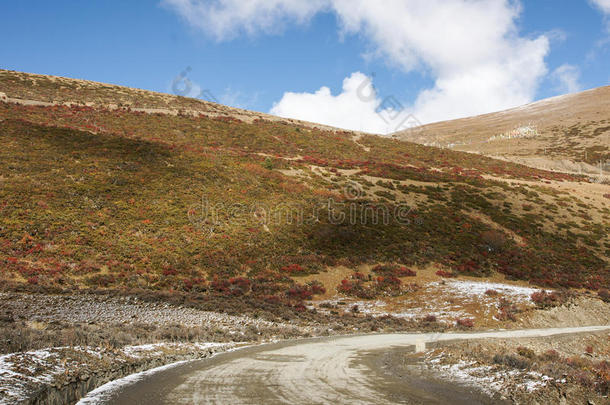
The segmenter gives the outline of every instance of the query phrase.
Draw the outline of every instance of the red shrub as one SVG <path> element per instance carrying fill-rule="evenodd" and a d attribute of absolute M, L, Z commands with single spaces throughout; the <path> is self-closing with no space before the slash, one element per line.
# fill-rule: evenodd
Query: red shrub
<path fill-rule="evenodd" d="M 313 295 L 322 295 L 326 293 L 326 289 L 320 282 L 316 281 L 311 281 L 313 282 L 308 283 L 308 285 L 311 289 Z"/>
<path fill-rule="evenodd" d="M 240 277 L 229 278 L 229 283 L 230 283 L 235 286 L 242 288 L 248 288 L 250 287 L 252 283 L 248 278 Z"/>
<path fill-rule="evenodd" d="M 397 274 L 398 277 L 413 277 L 417 275 L 418 274 L 414 271 L 410 269 L 403 266 L 398 269 Z"/>
<path fill-rule="evenodd" d="M 554 292 L 548 293 L 543 290 L 531 294 L 531 298 L 538 308 L 547 308 L 557 306 L 562 304 L 560 296 Z"/>
<path fill-rule="evenodd" d="M 274 295 L 269 295 L 271 296 L 267 296 L 263 297 L 264 301 L 271 304 L 278 304 L 281 302 L 280 298 Z"/>
<path fill-rule="evenodd" d="M 427 323 L 433 323 L 437 321 L 436 315 L 428 314 L 422 320 Z"/>
<path fill-rule="evenodd" d="M 435 274 L 438 276 L 445 278 L 454 278 L 458 275 L 452 272 L 449 272 L 442 270 L 438 270 Z"/>
<path fill-rule="evenodd" d="M 590 290 L 599 290 L 604 282 L 603 276 L 599 275 L 594 275 L 596 276 L 592 276 L 584 283 L 584 287 Z"/>
<path fill-rule="evenodd" d="M 191 280 L 187 279 L 185 279 L 181 282 L 183 282 L 183 289 L 186 291 L 191 291 L 194 285 L 194 284 Z"/>
<path fill-rule="evenodd" d="M 542 356 L 543 359 L 547 361 L 555 361 L 559 359 L 560 357 L 559 353 L 555 350 L 553 349 L 549 349 L 551 350 L 547 350 Z"/>
<path fill-rule="evenodd" d="M 248 293 L 251 289 L 252 281 L 247 278 L 241 277 L 235 277 L 229 279 L 230 289 L 232 295 L 242 295 Z"/>
<path fill-rule="evenodd" d="M 163 270 L 163 275 L 166 276 L 172 276 L 177 274 L 177 271 L 174 269 L 168 268 Z"/>
<path fill-rule="evenodd" d="M 598 291 L 598 296 L 605 302 L 610 302 L 610 291 L 606 290 L 608 289 L 603 289 Z"/>
<path fill-rule="evenodd" d="M 400 289 L 401 281 L 401 280 L 394 276 L 383 277 L 381 276 L 377 278 L 377 287 L 381 289 L 382 290 L 393 290 Z"/>
<path fill-rule="evenodd" d="M 286 294 L 290 299 L 307 300 L 311 299 L 313 297 L 313 293 L 310 288 L 307 287 L 309 286 L 299 285 L 298 284 L 286 291 Z"/>
<path fill-rule="evenodd" d="M 594 372 L 596 373 L 597 377 L 595 385 L 596 385 L 596 388 L 602 395 L 607 396 L 610 391 L 610 364 L 606 361 L 602 361 L 595 367 Z"/>
<path fill-rule="evenodd" d="M 285 272 L 292 274 L 297 273 L 303 273 L 307 271 L 300 265 L 298 264 L 290 264 L 290 265 L 282 267 L 281 269 L 284 273 Z"/>
<path fill-rule="evenodd" d="M 501 321 L 517 321 L 516 313 L 519 312 L 517 307 L 511 302 L 504 298 L 500 298 L 498 306 L 500 311 L 496 314 L 495 318 Z"/>
<path fill-rule="evenodd" d="M 478 263 L 473 260 L 468 260 L 463 263 L 458 265 L 457 267 L 457 271 L 461 273 L 465 273 L 476 274 L 480 271 L 480 267 L 479 263 Z M 484 257 L 488 253 L 484 252 L 483 252 Z"/>
<path fill-rule="evenodd" d="M 473 319 L 463 318 L 460 318 L 456 319 L 456 326 L 460 327 L 461 328 L 470 328 L 474 327 L 474 321 Z"/>
<path fill-rule="evenodd" d="M 353 283 L 346 279 L 343 279 L 337 289 L 341 292 L 347 293 L 348 292 L 353 288 Z"/>
<path fill-rule="evenodd" d="M 343 279 L 340 284 L 341 285 L 337 286 L 337 291 L 346 295 L 350 296 L 354 296 L 359 298 L 368 299 L 374 298 L 377 292 L 370 288 L 364 286 L 362 280 L 358 279 L 354 280 Z"/>
<path fill-rule="evenodd" d="M 495 316 L 496 319 L 500 321 L 516 321 L 516 317 L 513 312 L 507 309 L 503 308 L 501 308 L 497 314 Z"/>
<path fill-rule="evenodd" d="M 224 293 L 228 292 L 230 287 L 230 283 L 226 280 L 215 277 L 213 281 L 210 282 L 210 286 L 212 290 L 220 293 Z"/>

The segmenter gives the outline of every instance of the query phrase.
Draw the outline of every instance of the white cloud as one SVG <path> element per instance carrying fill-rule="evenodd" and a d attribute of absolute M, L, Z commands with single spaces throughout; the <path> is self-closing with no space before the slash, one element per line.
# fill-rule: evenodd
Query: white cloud
<path fill-rule="evenodd" d="M 599 9 L 605 14 L 610 14 L 610 0 L 590 0 L 590 4 L 591 3 Z"/>
<path fill-rule="evenodd" d="M 334 6 L 347 33 L 364 33 L 378 53 L 407 71 L 419 68 L 431 73 L 435 79 L 435 87 L 422 91 L 412 105 L 412 111 L 423 123 L 478 114 L 512 107 L 532 101 L 538 84 L 547 71 L 544 59 L 549 50 L 549 40 L 546 36 L 530 39 L 519 37 L 515 24 L 520 12 L 519 3 L 502 0 L 478 1 L 452 0 L 387 0 L 382 8 L 376 3 L 365 0 L 334 0 Z"/>
<path fill-rule="evenodd" d="M 392 104 L 393 99 L 381 100 L 370 78 L 360 72 L 355 72 L 343 81 L 342 93 L 334 96 L 328 87 L 323 87 L 314 93 L 300 93 L 286 92 L 279 102 L 275 103 L 270 113 L 284 117 L 295 118 L 347 129 L 384 134 L 393 131 L 402 125 L 403 129 L 410 125 L 408 114 L 400 109 L 400 105 Z"/>
<path fill-rule="evenodd" d="M 517 106 L 533 100 L 539 82 L 547 73 L 545 58 L 549 51 L 549 37 L 526 38 L 519 35 L 516 23 L 521 11 L 520 3 L 516 0 L 386 0 L 382 3 L 366 0 L 319 0 L 304 2 L 296 0 L 251 0 L 247 2 L 236 0 L 165 0 L 166 4 L 174 8 L 192 24 L 218 39 L 226 39 L 243 32 L 250 34 L 280 32 L 286 22 L 304 23 L 318 12 L 335 12 L 343 35 L 361 35 L 369 45 L 368 53 L 380 57 L 405 72 L 416 70 L 434 77 L 435 83 L 432 88 L 422 90 L 409 107 L 411 112 L 423 122 L 430 122 L 489 112 Z M 325 87 L 313 94 L 286 93 L 271 112 L 286 114 L 290 116 L 320 122 L 332 115 L 328 108 L 353 108 L 352 120 L 338 126 L 360 127 L 359 120 L 365 121 L 362 128 L 379 128 L 379 122 L 371 110 L 348 101 L 351 93 L 344 88 L 344 93 L 333 97 Z M 333 117 L 333 121 L 344 122 L 344 118 Z M 304 103 L 302 108 L 297 107 L 298 102 Z M 362 108 L 370 112 L 363 115 Z M 316 101 L 320 105 L 316 112 Z"/>
<path fill-rule="evenodd" d="M 580 69 L 576 66 L 568 64 L 564 64 L 553 71 L 551 76 L 553 80 L 557 83 L 556 89 L 560 94 L 573 93 L 577 92 L 582 90 L 582 86 L 580 82 Z"/>
<path fill-rule="evenodd" d="M 309 0 L 305 1 L 299 0 L 162 0 L 162 4 L 174 10 L 191 25 L 220 41 L 230 39 L 242 33 L 253 35 L 260 33 L 270 34 L 280 32 L 288 22 L 305 23 L 315 14 L 323 9 L 328 4 L 328 0 Z"/>
<path fill-rule="evenodd" d="M 604 15 L 604 21 L 606 25 L 606 31 L 610 34 L 610 0 L 589 0 L 593 7 L 594 7 L 601 11 Z M 601 44 L 607 43 L 608 39 L 604 39 Z"/>

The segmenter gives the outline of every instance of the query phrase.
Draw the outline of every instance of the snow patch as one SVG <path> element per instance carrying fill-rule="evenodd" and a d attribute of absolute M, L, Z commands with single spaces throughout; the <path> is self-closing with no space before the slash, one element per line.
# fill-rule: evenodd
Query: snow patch
<path fill-rule="evenodd" d="M 552 378 L 537 372 L 529 372 L 525 373 L 519 370 L 504 370 L 495 366 L 485 365 L 479 365 L 474 361 L 459 360 L 457 363 L 441 365 L 443 354 L 433 357 L 429 356 L 425 362 L 433 369 L 454 382 L 475 387 L 489 395 L 496 393 L 501 393 L 503 389 L 507 387 L 507 382 L 511 381 L 520 380 L 518 383 L 514 383 L 513 387 L 519 389 L 523 389 L 529 392 L 535 391 L 547 385 L 549 381 L 556 381 Z M 561 383 L 558 379 L 556 382 Z"/>
<path fill-rule="evenodd" d="M 33 389 L 41 385 L 48 385 L 53 384 L 60 378 L 70 373 L 86 367 L 104 358 L 114 362 L 122 362 L 159 357 L 167 353 L 175 352 L 190 353 L 217 347 L 227 348 L 233 346 L 222 343 L 160 343 L 125 347 L 117 351 L 110 351 L 100 348 L 72 347 L 58 347 L 20 353 L 13 353 L 0 356 L 0 405 L 11 405 L 26 400 Z"/>
<path fill-rule="evenodd" d="M 475 296 L 479 298 L 487 297 L 485 293 L 488 290 L 494 290 L 501 294 L 512 297 L 516 301 L 526 302 L 531 300 L 531 295 L 540 290 L 534 288 L 518 286 L 500 283 L 467 281 L 459 280 L 453 280 L 445 282 L 445 289 L 449 289 L 453 292 L 463 296 Z"/>
<path fill-rule="evenodd" d="M 173 363 L 130 375 L 120 379 L 112 381 L 99 387 L 96 389 L 90 392 L 77 403 L 77 405 L 84 405 L 103 404 L 107 403 L 112 399 L 113 395 L 125 387 L 141 381 L 147 377 L 156 373 L 176 367 L 190 361 L 188 360 Z"/>

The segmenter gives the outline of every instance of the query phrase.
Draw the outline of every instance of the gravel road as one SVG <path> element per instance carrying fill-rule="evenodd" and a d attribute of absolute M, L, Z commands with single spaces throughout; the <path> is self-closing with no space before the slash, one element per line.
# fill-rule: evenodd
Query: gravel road
<path fill-rule="evenodd" d="M 497 403 L 472 389 L 448 382 L 431 379 L 424 381 L 403 378 L 399 379 L 384 370 L 383 364 L 374 360 L 390 350 L 418 348 L 430 343 L 453 340 L 470 340 L 490 338 L 516 338 L 537 337 L 608 330 L 610 326 L 495 331 L 470 333 L 386 334 L 297 340 L 251 347 L 221 354 L 211 359 L 192 362 L 156 373 L 135 384 L 118 389 L 99 403 L 126 404 L 197 404 L 201 403 L 236 404 L 325 404 L 348 403 L 352 404 L 431 403 L 475 404 Z M 87 403 L 96 403 L 95 398 L 89 398 Z"/>

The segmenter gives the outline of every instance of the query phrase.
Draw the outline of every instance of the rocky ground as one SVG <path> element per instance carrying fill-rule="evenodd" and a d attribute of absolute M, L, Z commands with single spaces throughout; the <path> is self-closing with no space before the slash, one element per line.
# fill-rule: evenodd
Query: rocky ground
<path fill-rule="evenodd" d="M 0 404 L 35 403 L 73 403 L 92 388 L 132 373 L 172 363 L 209 357 L 220 351 L 224 351 L 235 346 L 231 344 L 211 343 L 204 344 L 180 343 L 173 344 L 164 343 L 152 345 L 128 346 L 121 349 L 115 349 L 108 347 L 59 347 L 0 356 Z"/>
<path fill-rule="evenodd" d="M 590 334 L 522 339 L 491 339 L 482 341 L 445 344 L 421 353 L 406 355 L 396 360 L 392 366 L 395 373 L 421 373 L 476 388 L 499 401 L 518 404 L 610 404 L 608 397 L 610 381 L 610 336 L 607 332 Z"/>
<path fill-rule="evenodd" d="M 125 346 L 164 342 L 257 342 L 281 339 L 375 331 L 385 331 L 412 330 L 421 326 L 415 322 L 390 316 L 375 317 L 368 314 L 355 314 L 347 307 L 338 315 L 330 315 L 314 311 L 294 312 L 278 305 L 276 313 L 249 307 L 237 312 L 230 308 L 231 302 L 215 301 L 217 311 L 209 310 L 210 305 L 200 306 L 196 303 L 181 304 L 158 298 L 142 298 L 135 295 L 121 295 L 108 293 L 83 293 L 49 294 L 6 292 L 0 294 L 0 354 L 34 350 L 57 346 L 96 346 L 105 345 L 117 348 Z"/>
<path fill-rule="evenodd" d="M 13 329 L 18 325 L 30 329 L 32 334 L 44 335 L 45 331 L 62 329 L 62 326 L 73 325 L 79 326 L 79 331 L 70 331 L 77 336 L 66 336 L 67 339 L 74 338 L 73 342 L 65 341 L 65 345 L 90 343 L 78 339 L 91 339 L 95 340 L 95 336 L 79 336 L 89 332 L 93 335 L 96 329 L 111 327 L 123 331 L 115 335 L 118 344 L 142 344 L 161 340 L 172 341 L 176 340 L 187 341 L 251 341 L 307 335 L 316 332 L 313 328 L 288 322 L 275 322 L 244 315 L 238 316 L 157 302 L 151 302 L 128 296 L 116 296 L 89 294 L 56 295 L 6 293 L 0 295 L 0 316 L 5 325 Z M 3 333 L 1 347 L 14 349 L 3 352 L 35 348 L 36 345 L 25 343 L 26 347 L 15 347 L 6 341 L 7 335 Z M 26 341 L 28 336 L 21 336 Z M 58 336 L 53 336 L 56 343 Z"/>

